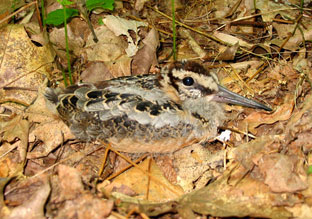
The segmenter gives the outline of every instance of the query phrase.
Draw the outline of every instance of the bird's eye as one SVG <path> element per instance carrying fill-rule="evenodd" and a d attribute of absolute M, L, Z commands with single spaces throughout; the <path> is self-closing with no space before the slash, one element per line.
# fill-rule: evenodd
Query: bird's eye
<path fill-rule="evenodd" d="M 183 84 L 186 86 L 190 86 L 194 84 L 194 79 L 191 77 L 187 77 L 183 78 Z"/>

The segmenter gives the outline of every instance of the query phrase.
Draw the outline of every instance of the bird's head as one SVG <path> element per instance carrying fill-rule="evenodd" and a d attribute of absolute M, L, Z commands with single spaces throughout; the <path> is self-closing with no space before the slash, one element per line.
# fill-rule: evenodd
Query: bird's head
<path fill-rule="evenodd" d="M 260 103 L 250 99 L 244 97 L 240 95 L 230 91 L 219 84 L 217 76 L 215 74 L 207 72 L 205 68 L 198 63 L 192 62 L 186 61 L 188 62 L 176 62 L 166 69 L 162 75 L 161 85 L 168 90 L 169 87 L 179 98 L 182 101 L 193 99 L 203 98 L 207 101 L 212 101 L 224 103 L 240 105 L 248 107 L 256 108 L 271 111 L 272 109 Z"/>

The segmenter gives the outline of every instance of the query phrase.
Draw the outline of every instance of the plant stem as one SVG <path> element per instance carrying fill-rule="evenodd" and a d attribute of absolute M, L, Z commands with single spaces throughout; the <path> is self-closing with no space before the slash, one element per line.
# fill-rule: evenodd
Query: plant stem
<path fill-rule="evenodd" d="M 64 82 L 65 87 L 67 87 L 68 86 L 67 77 L 64 70 L 62 68 L 62 74 Z"/>
<path fill-rule="evenodd" d="M 45 15 L 44 0 L 41 0 L 41 9 L 42 17 L 43 29 L 47 28 L 46 27 L 46 23 L 45 19 L 46 19 Z"/>
<path fill-rule="evenodd" d="M 172 21 L 173 37 L 173 58 L 175 62 L 177 57 L 176 52 L 176 29 L 175 14 L 175 7 L 174 0 L 171 0 L 172 6 Z"/>
<path fill-rule="evenodd" d="M 63 4 L 64 17 L 64 21 L 65 35 L 66 51 L 66 55 L 67 59 L 68 69 L 69 81 L 72 86 L 73 82 L 71 71 L 70 55 L 69 53 L 68 36 L 67 24 L 66 15 L 66 8 Z"/>

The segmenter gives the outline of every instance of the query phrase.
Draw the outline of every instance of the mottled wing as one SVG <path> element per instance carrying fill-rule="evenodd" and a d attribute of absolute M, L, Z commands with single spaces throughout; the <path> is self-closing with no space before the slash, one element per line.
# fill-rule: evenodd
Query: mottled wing
<path fill-rule="evenodd" d="M 173 126 L 176 125 L 179 120 L 179 116 L 178 111 L 183 112 L 180 106 L 169 99 L 166 96 L 162 91 L 146 91 L 132 88 L 128 85 L 126 89 L 119 89 L 115 86 L 113 87 L 108 87 L 105 89 L 96 89 L 80 88 L 75 90 L 74 94 L 66 97 L 72 106 L 73 105 L 78 109 L 85 112 L 96 113 L 99 120 L 104 121 L 120 116 L 126 115 L 129 120 L 138 121 L 142 125 L 151 124 L 157 128 L 169 124 Z M 62 97 L 64 103 L 64 96 L 63 98 Z M 72 102 L 74 100 L 74 105 Z M 75 96 L 77 100 L 76 102 Z"/>

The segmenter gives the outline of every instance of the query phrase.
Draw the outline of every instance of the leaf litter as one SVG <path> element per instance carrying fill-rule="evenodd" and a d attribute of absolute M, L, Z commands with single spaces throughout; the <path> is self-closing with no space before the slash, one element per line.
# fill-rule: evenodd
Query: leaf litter
<path fill-rule="evenodd" d="M 194 218 L 206 215 L 218 217 L 307 218 L 311 216 L 312 196 L 312 177 L 306 172 L 312 164 L 311 145 L 312 132 L 311 63 L 311 11 L 305 8 L 302 12 L 291 5 L 269 1 L 258 2 L 255 6 L 249 1 L 203 3 L 199 0 L 185 4 L 177 2 L 176 13 L 182 27 L 178 27 L 178 59 L 196 59 L 218 75 L 221 83 L 234 91 L 266 103 L 275 110 L 270 113 L 234 106 L 226 106 L 228 121 L 224 128 L 228 127 L 240 132 L 233 132 L 228 142 L 211 141 L 203 145 L 193 145 L 168 155 L 152 155 L 132 167 L 119 155 L 111 150 L 104 162 L 105 148 L 100 142 L 86 143 L 76 141 L 65 124 L 47 108 L 43 95 L 47 82 L 46 78 L 62 87 L 58 62 L 53 61 L 56 53 L 61 65 L 66 67 L 66 60 L 63 28 L 50 26 L 48 32 L 53 48 L 47 44 L 40 48 L 28 38 L 29 28 L 39 29 L 35 19 L 28 20 L 28 29 L 19 24 L 9 25 L 1 28 L 1 36 L 0 95 L 1 101 L 0 134 L 1 215 L 6 218 L 24 217 L 31 218 L 82 218 L 129 217 L 133 218 L 158 217 L 171 217 Z M 84 21 L 75 18 L 69 21 L 70 33 L 71 62 L 75 71 L 75 81 L 94 82 L 120 76 L 152 72 L 158 72 L 157 65 L 163 66 L 164 60 L 171 60 L 171 21 L 161 13 L 170 14 L 170 4 L 142 2 L 136 1 L 136 5 L 126 2 L 116 4 L 115 15 L 107 12 L 90 14 L 99 42 L 95 43 Z M 122 11 L 133 10 L 138 10 L 136 15 L 140 22 L 126 16 Z M 127 154 L 133 160 L 140 159 L 141 155 Z M 102 163 L 105 162 L 103 174 L 98 176 Z M 96 22 L 100 19 L 105 21 L 103 26 Z M 116 176 L 109 180 L 104 180 L 110 175 Z M 40 42 L 44 42 L 45 37 L 43 33 Z M 125 166 L 127 171 L 119 173 Z M 35 37 L 40 39 L 40 31 Z"/>

